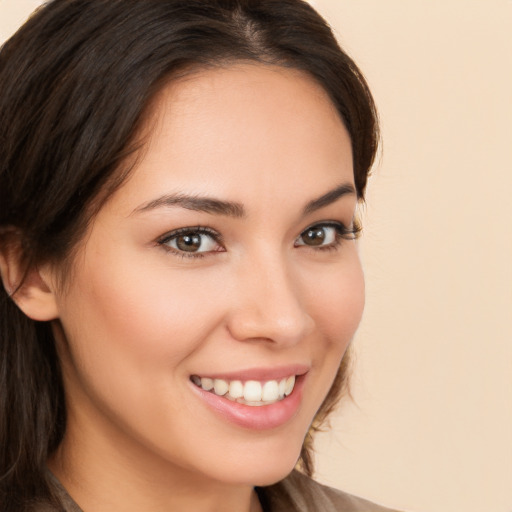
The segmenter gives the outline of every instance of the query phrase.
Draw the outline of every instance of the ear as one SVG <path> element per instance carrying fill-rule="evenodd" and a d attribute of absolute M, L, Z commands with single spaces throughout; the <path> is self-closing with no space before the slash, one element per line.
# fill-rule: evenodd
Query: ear
<path fill-rule="evenodd" d="M 22 247 L 18 236 L 17 240 L 12 239 L 0 245 L 0 273 L 4 288 L 20 309 L 30 318 L 37 321 L 49 321 L 55 319 L 59 316 L 56 298 L 51 284 L 52 280 L 48 269 L 41 270 L 34 266 L 27 269 L 24 263 Z"/>

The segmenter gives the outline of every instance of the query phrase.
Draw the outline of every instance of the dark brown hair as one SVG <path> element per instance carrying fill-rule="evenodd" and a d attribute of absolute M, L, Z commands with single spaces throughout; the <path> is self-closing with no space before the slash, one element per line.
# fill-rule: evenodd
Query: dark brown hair
<path fill-rule="evenodd" d="M 351 136 L 355 183 L 359 198 L 363 198 L 368 174 L 378 146 L 378 127 L 374 103 L 363 76 L 351 59 L 340 49 L 328 25 L 304 0 L 53 0 L 36 12 L 0 50 L 0 244 L 8 244 L 14 232 L 22 249 L 27 268 L 42 262 L 66 262 L 100 204 L 125 178 L 119 167 L 136 148 L 132 145 L 151 100 L 172 78 L 188 70 L 251 61 L 304 70 L 326 90 Z M 19 310 L 4 288 L 0 289 L 0 507 L 4 512 L 24 510 L 37 500 L 52 500 L 46 467 L 47 457 L 59 446 L 67 423 L 62 380 L 50 323 L 32 321 Z M 312 473 L 311 434 L 331 411 L 346 384 L 346 360 L 304 443 L 301 460 L 304 471 Z"/>

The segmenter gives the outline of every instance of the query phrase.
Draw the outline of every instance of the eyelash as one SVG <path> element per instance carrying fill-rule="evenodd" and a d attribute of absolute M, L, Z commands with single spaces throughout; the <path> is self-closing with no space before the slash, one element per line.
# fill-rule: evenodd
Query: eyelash
<path fill-rule="evenodd" d="M 165 235 L 157 241 L 158 245 L 163 247 L 167 251 L 178 257 L 198 259 L 209 255 L 213 252 L 224 252 L 222 251 L 194 252 L 179 251 L 171 247 L 167 244 L 181 235 L 190 234 L 202 234 L 207 235 L 213 239 L 218 245 L 223 245 L 223 239 L 222 235 L 208 227 L 202 226 L 192 226 L 194 227 L 179 228 Z M 359 237 L 361 230 L 361 226 L 355 220 L 353 225 L 349 228 L 340 222 L 327 221 L 313 224 L 302 231 L 299 237 L 304 235 L 308 230 L 315 228 L 333 227 L 336 231 L 335 240 L 331 243 L 327 245 L 313 246 L 309 246 L 305 244 L 296 245 L 296 247 L 304 247 L 310 250 L 317 251 L 333 251 L 338 250 L 342 240 L 354 240 Z"/>
<path fill-rule="evenodd" d="M 350 228 L 339 222 L 322 222 L 313 224 L 301 232 L 301 236 L 309 230 L 320 227 L 333 227 L 336 231 L 335 239 L 331 244 L 314 247 L 315 246 L 300 245 L 314 251 L 337 251 L 343 240 L 355 240 L 360 237 L 361 229 L 360 224 L 355 220 Z"/>
<path fill-rule="evenodd" d="M 222 245 L 223 243 L 223 237 L 217 232 L 208 227 L 200 226 L 192 226 L 194 227 L 179 228 L 165 235 L 157 243 L 167 251 L 179 257 L 186 258 L 203 258 L 212 252 L 195 253 L 191 252 L 179 251 L 167 245 L 171 241 L 177 238 L 181 235 L 190 234 L 200 234 L 207 235 L 213 239 L 217 244 Z"/>

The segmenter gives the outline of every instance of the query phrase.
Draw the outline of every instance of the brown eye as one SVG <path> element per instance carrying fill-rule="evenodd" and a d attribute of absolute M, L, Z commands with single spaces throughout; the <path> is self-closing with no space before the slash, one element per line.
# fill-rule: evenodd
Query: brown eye
<path fill-rule="evenodd" d="M 326 237 L 325 229 L 321 227 L 315 227 L 310 229 L 309 229 L 304 233 L 302 235 L 302 239 L 306 245 L 310 245 L 315 246 L 323 244 Z"/>
<path fill-rule="evenodd" d="M 213 252 L 219 249 L 219 243 L 215 234 L 199 229 L 195 230 L 179 230 L 170 234 L 163 240 L 160 243 L 167 246 L 176 252 L 181 253 L 199 253 Z"/>
<path fill-rule="evenodd" d="M 176 247 L 180 250 L 190 252 L 194 252 L 199 250 L 201 246 L 202 241 L 201 239 L 201 235 L 197 234 L 186 234 L 176 237 Z"/>
<path fill-rule="evenodd" d="M 335 226 L 325 225 L 316 225 L 318 226 L 313 226 L 304 231 L 296 241 L 295 245 L 305 245 L 313 247 L 330 245 L 337 241 L 336 240 L 337 230 Z"/>

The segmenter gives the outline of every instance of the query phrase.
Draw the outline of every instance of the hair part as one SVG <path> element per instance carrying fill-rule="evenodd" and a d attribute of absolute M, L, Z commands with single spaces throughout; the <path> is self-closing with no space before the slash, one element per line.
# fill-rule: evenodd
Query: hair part
<path fill-rule="evenodd" d="M 355 184 L 359 199 L 363 199 L 368 175 L 377 151 L 379 136 L 375 105 L 365 79 L 353 61 L 340 49 L 327 23 L 303 0 L 53 0 L 38 10 L 0 50 L 0 251 L 8 243 L 18 243 L 27 267 L 48 262 L 56 262 L 69 273 L 74 251 L 98 209 L 129 175 L 133 166 L 126 165 L 143 145 L 140 134 L 151 101 L 168 82 L 197 70 L 243 62 L 270 64 L 304 71 L 318 82 L 328 94 L 351 137 Z M 24 510 L 37 500 L 54 501 L 46 469 L 47 458 L 58 446 L 65 432 L 66 414 L 63 385 L 50 323 L 33 322 L 18 309 L 6 290 L 0 289 L 0 505 L 5 512 Z M 311 439 L 346 388 L 348 361 L 346 357 L 305 441 L 301 456 L 303 471 L 312 473 Z M 21 233 L 16 242 L 9 240 L 13 232 Z"/>

